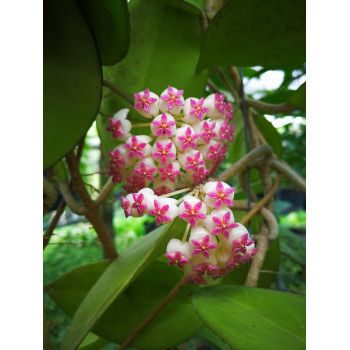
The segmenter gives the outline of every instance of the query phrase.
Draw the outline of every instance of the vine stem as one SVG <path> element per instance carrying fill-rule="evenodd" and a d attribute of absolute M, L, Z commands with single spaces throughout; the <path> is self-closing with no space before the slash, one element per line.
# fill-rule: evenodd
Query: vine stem
<path fill-rule="evenodd" d="M 181 193 L 190 191 L 192 189 L 189 187 L 187 188 L 185 188 L 172 192 L 159 196 L 161 198 L 166 198 L 171 197 L 178 194 L 182 194 Z"/>
<path fill-rule="evenodd" d="M 103 86 L 107 87 L 108 88 L 112 91 L 114 92 L 121 97 L 130 104 L 133 105 L 134 105 L 134 102 L 132 98 L 126 93 L 121 89 L 112 83 L 108 81 L 104 80 L 103 81 Z"/>
<path fill-rule="evenodd" d="M 180 281 L 171 291 L 165 298 L 161 303 L 131 334 L 124 342 L 120 345 L 119 350 L 125 350 L 129 344 L 133 341 L 144 328 L 159 314 L 168 304 L 177 294 L 185 283 L 185 278 L 184 278 L 180 280 Z"/>
<path fill-rule="evenodd" d="M 187 239 L 188 233 L 191 227 L 189 223 L 188 223 L 185 230 L 182 241 L 183 244 Z"/>
<path fill-rule="evenodd" d="M 137 124 L 133 124 L 131 127 L 133 130 L 133 128 L 146 127 L 151 125 L 151 123 L 141 123 Z"/>
<path fill-rule="evenodd" d="M 268 203 L 276 192 L 277 191 L 280 179 L 279 175 L 277 173 L 274 184 L 268 193 L 264 196 L 262 200 L 255 204 L 253 209 L 246 215 L 240 221 L 240 223 L 244 225 L 245 224 Z"/>
<path fill-rule="evenodd" d="M 219 175 L 218 180 L 223 181 L 225 181 L 241 171 L 245 170 L 246 167 L 256 160 L 261 157 L 268 157 L 272 155 L 272 148 L 268 145 L 261 145 L 250 152 L 248 153 L 242 158 L 229 168 L 227 169 Z"/>

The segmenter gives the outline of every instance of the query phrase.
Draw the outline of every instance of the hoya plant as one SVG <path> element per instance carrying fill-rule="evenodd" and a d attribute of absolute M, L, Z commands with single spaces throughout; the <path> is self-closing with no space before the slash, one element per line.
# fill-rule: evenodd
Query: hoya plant
<path fill-rule="evenodd" d="M 46 0 L 44 4 L 44 223 L 44 275 L 48 267 L 47 250 L 55 243 L 74 243 L 55 241 L 59 222 L 70 216 L 90 226 L 86 237 L 92 237 L 99 254 L 96 260 L 81 245 L 58 258 L 69 263 L 81 255 L 82 261 L 59 275 L 52 269 L 55 278 L 44 277 L 44 349 L 203 349 L 304 349 L 306 342 L 305 292 L 281 281 L 281 275 L 305 274 L 305 242 L 280 223 L 281 201 L 276 199 L 285 187 L 305 196 L 305 140 L 292 128 L 297 117 L 305 121 L 305 5 L 304 1 L 248 0 L 244 1 L 164 0 Z M 249 91 L 249 85 L 270 72 L 282 72 L 282 80 L 274 91 L 262 86 Z M 58 337 L 55 321 L 50 316 L 50 307 L 62 309 L 68 323 L 63 324 Z M 97 138 L 98 158 L 91 156 L 91 133 Z M 124 245 L 120 243 L 127 225 L 134 238 Z M 279 129 L 273 121 L 286 119 L 292 120 Z M 97 171 L 86 174 L 87 164 L 92 164 Z M 140 226 L 143 233 L 136 237 Z"/>

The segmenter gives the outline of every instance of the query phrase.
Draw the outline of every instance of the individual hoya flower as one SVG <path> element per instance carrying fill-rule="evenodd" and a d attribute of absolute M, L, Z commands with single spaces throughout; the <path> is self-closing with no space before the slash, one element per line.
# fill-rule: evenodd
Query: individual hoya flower
<path fill-rule="evenodd" d="M 163 223 L 168 223 L 172 221 L 177 215 L 178 217 L 178 208 L 176 205 L 177 200 L 170 198 L 158 198 L 158 200 L 154 199 L 154 209 L 149 211 L 149 214 L 156 217 L 156 222 L 157 226 L 158 226 Z"/>
<path fill-rule="evenodd" d="M 188 125 L 184 125 L 180 128 L 176 129 L 175 133 L 174 142 L 177 148 L 183 152 L 191 148 L 195 150 L 197 146 L 196 141 L 198 137 L 198 136 L 193 129 L 193 128 Z"/>
<path fill-rule="evenodd" d="M 233 214 L 231 210 L 227 208 L 224 209 L 214 210 L 210 214 L 205 221 L 206 228 L 210 231 L 212 235 L 216 235 L 221 234 L 227 239 L 229 239 L 229 231 L 233 228 L 238 227 L 238 224 L 234 222 L 234 218 Z"/>
<path fill-rule="evenodd" d="M 160 97 L 159 103 L 159 107 L 161 112 L 169 112 L 174 115 L 178 115 L 181 111 L 181 110 L 184 105 L 183 90 L 178 90 L 174 88 L 169 85 L 167 89 L 163 91 Z"/>
<path fill-rule="evenodd" d="M 211 118 L 221 118 L 225 116 L 225 111 L 224 96 L 222 93 L 221 95 L 216 93 L 217 94 L 212 94 L 206 97 L 204 101 L 203 105 L 207 110 L 207 116 Z"/>
<path fill-rule="evenodd" d="M 179 218 L 183 219 L 187 222 L 193 227 L 203 220 L 206 219 L 206 215 L 207 209 L 206 205 L 201 201 L 199 199 L 192 196 L 185 196 L 184 201 L 180 204 L 179 209 L 179 214 L 180 212 Z"/>
<path fill-rule="evenodd" d="M 123 167 L 127 168 L 133 165 L 135 161 L 132 159 L 128 158 L 129 152 L 123 145 L 119 145 L 112 151 L 108 151 L 108 153 L 111 158 L 110 163 L 109 161 L 110 166 Z"/>
<path fill-rule="evenodd" d="M 196 152 L 193 156 L 188 156 L 186 157 L 187 163 L 185 169 L 186 171 L 192 169 L 195 171 L 197 170 L 198 166 L 202 165 L 205 163 L 200 152 Z"/>
<path fill-rule="evenodd" d="M 210 171 L 207 169 L 203 167 L 197 167 L 193 172 L 192 176 L 193 178 L 194 185 L 197 185 L 201 183 L 201 182 L 205 182 L 208 175 Z"/>
<path fill-rule="evenodd" d="M 234 129 L 233 125 L 230 125 L 228 120 L 226 119 L 220 128 L 220 139 L 223 141 L 227 141 L 232 142 L 233 140 L 233 133 Z"/>
<path fill-rule="evenodd" d="M 136 209 L 138 215 L 134 215 L 136 216 L 140 216 L 139 217 L 143 215 L 147 208 L 147 205 L 144 200 L 144 196 L 142 193 L 138 194 L 136 193 L 132 193 L 132 194 L 134 201 L 131 208 Z"/>
<path fill-rule="evenodd" d="M 152 157 L 154 157 L 157 161 L 162 163 L 162 165 L 164 165 L 170 162 L 174 159 L 176 159 L 176 148 L 174 144 L 167 138 L 158 138 L 158 141 L 156 141 L 153 147 L 153 152 Z"/>
<path fill-rule="evenodd" d="M 216 122 L 210 123 L 209 124 L 206 120 L 203 124 L 203 130 L 199 135 L 200 137 L 204 139 L 204 140 L 207 145 L 210 141 L 210 140 L 215 138 L 218 136 L 216 132 L 215 131 Z"/>
<path fill-rule="evenodd" d="M 163 113 L 163 114 L 157 116 L 151 123 L 151 132 L 157 137 L 164 135 L 164 134 L 169 137 L 173 136 L 176 130 L 176 122 L 172 115 L 171 115 L 167 113 Z"/>
<path fill-rule="evenodd" d="M 207 158 L 208 160 L 212 160 L 215 163 L 221 160 L 222 155 L 222 151 L 221 146 L 223 145 L 219 142 L 216 142 L 216 143 L 210 146 L 207 154 Z"/>
<path fill-rule="evenodd" d="M 187 123 L 195 123 L 199 121 L 202 121 L 205 116 L 206 116 L 207 108 L 203 107 L 203 105 L 204 99 L 202 98 L 198 100 L 198 99 L 194 98 L 190 98 L 185 100 L 184 111 L 184 116 L 183 120 Z"/>
<path fill-rule="evenodd" d="M 233 246 L 232 254 L 234 255 L 238 253 L 246 254 L 247 250 L 247 247 L 255 243 L 254 242 L 253 240 L 249 238 L 249 234 L 247 233 L 243 235 L 240 238 L 236 239 L 232 242 Z"/>
<path fill-rule="evenodd" d="M 108 175 L 111 176 L 113 184 L 114 183 L 121 183 L 128 177 L 129 173 L 126 169 L 116 164 L 110 162 L 109 167 Z"/>
<path fill-rule="evenodd" d="M 158 170 L 160 174 L 160 180 L 163 181 L 167 179 L 169 179 L 171 182 L 175 182 L 175 178 L 179 173 L 180 175 L 180 165 L 178 161 L 174 161 L 173 163 L 170 163 L 166 166 L 162 168 L 160 166 Z"/>
<path fill-rule="evenodd" d="M 227 119 L 231 121 L 233 121 L 233 116 L 234 110 L 232 106 L 232 102 L 227 102 L 225 105 L 225 114 Z"/>
<path fill-rule="evenodd" d="M 126 197 L 122 196 L 121 195 L 122 202 L 122 206 L 121 206 L 124 211 L 125 215 L 126 218 L 130 216 L 131 216 L 131 205 L 130 201 L 128 201 Z"/>
<path fill-rule="evenodd" d="M 168 244 L 167 247 L 165 257 L 169 259 L 168 265 L 171 266 L 177 264 L 182 270 L 184 266 L 184 264 L 189 264 L 192 254 L 192 252 L 193 248 L 189 242 L 181 242 L 180 240 L 176 239 L 171 239 Z"/>
<path fill-rule="evenodd" d="M 212 154 L 213 147 L 219 144 L 219 148 L 218 152 L 220 152 L 220 142 L 218 142 L 214 140 L 210 140 L 208 144 L 204 144 L 198 147 L 198 151 L 203 155 L 203 159 L 206 160 L 212 160 L 210 161 L 214 162 L 214 160 L 210 158 L 214 158 L 211 156 L 210 155 Z M 211 150 L 211 151 L 208 150 L 212 149 Z M 208 158 L 209 155 L 210 157 Z"/>
<path fill-rule="evenodd" d="M 207 205 L 212 208 L 219 209 L 223 205 L 229 206 L 233 206 L 233 202 L 234 192 L 235 188 L 231 187 L 227 184 L 223 182 L 220 181 L 216 182 L 209 182 L 203 186 L 203 190 L 206 194 L 204 200 Z"/>
<path fill-rule="evenodd" d="M 106 131 L 111 131 L 114 140 L 118 139 L 123 140 L 125 140 L 131 136 L 130 132 L 131 128 L 131 122 L 127 119 L 127 115 L 129 111 L 129 109 L 123 109 L 119 111 L 112 117 L 114 118 L 109 118 L 109 126 Z"/>
<path fill-rule="evenodd" d="M 133 170 L 134 173 L 140 176 L 149 181 L 153 181 L 155 176 L 157 172 L 157 167 L 151 157 L 148 157 L 144 159 L 137 162 Z"/>
<path fill-rule="evenodd" d="M 144 135 L 139 135 L 137 136 L 133 135 L 132 137 L 128 139 L 124 145 L 125 148 L 129 151 L 128 158 L 135 158 L 142 159 L 150 155 L 152 149 L 149 143 L 152 139 L 148 136 Z"/>
<path fill-rule="evenodd" d="M 195 284 L 193 285 L 202 284 L 207 284 L 206 280 L 204 279 L 203 275 L 195 274 L 188 276 L 185 280 L 185 282 Z"/>
<path fill-rule="evenodd" d="M 210 250 L 216 249 L 218 247 L 216 238 L 215 237 L 210 235 L 209 231 L 204 228 L 200 226 L 197 226 L 191 230 L 191 234 L 189 239 L 192 244 L 194 247 L 194 249 L 192 253 L 193 256 L 200 254 L 201 254 L 207 259 L 209 259 L 210 254 Z"/>
<path fill-rule="evenodd" d="M 220 268 L 217 265 L 217 261 L 215 255 L 216 254 L 210 254 L 209 258 L 205 258 L 203 255 L 199 254 L 200 255 L 193 256 L 191 260 L 191 264 L 193 265 L 193 270 L 196 274 L 201 275 L 207 275 L 205 274 L 211 275 Z"/>
<path fill-rule="evenodd" d="M 122 186 L 125 191 L 129 193 L 133 193 L 138 191 L 145 187 L 145 183 L 144 178 L 136 174 L 132 176 L 127 178 L 126 181 L 127 183 L 123 186 Z"/>
<path fill-rule="evenodd" d="M 150 118 L 159 114 L 159 104 L 158 106 L 159 97 L 147 88 L 142 92 L 136 93 L 134 94 L 135 100 L 134 109 L 135 109 L 142 115 L 147 118 Z"/>

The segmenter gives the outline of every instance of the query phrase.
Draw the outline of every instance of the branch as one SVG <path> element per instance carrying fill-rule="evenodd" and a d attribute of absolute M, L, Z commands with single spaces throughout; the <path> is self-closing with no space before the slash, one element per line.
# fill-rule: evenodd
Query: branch
<path fill-rule="evenodd" d="M 119 95 L 121 97 L 126 101 L 133 106 L 134 104 L 134 100 L 127 94 L 122 90 L 110 82 L 105 80 L 103 80 L 103 86 L 107 87 L 108 88 L 112 91 Z"/>
<path fill-rule="evenodd" d="M 269 228 L 269 238 L 272 240 L 276 239 L 278 235 L 278 224 L 276 219 L 272 212 L 265 208 L 261 208 L 259 212 L 259 213 L 263 218 L 266 222 Z M 234 205 L 233 206 L 234 210 L 247 210 L 248 206 L 247 202 L 245 201 L 237 201 L 233 201 Z M 251 208 L 254 209 L 257 204 L 255 203 L 251 203 Z M 257 236 L 258 237 L 261 235 Z"/>
<path fill-rule="evenodd" d="M 263 264 L 269 245 L 268 234 L 268 230 L 266 226 L 263 226 L 261 231 L 259 235 L 257 236 L 258 240 L 257 246 L 258 250 L 253 259 L 250 268 L 245 282 L 245 286 L 256 287 L 258 283 L 259 277 Z"/>
<path fill-rule="evenodd" d="M 218 176 L 218 180 L 223 181 L 225 181 L 236 174 L 244 170 L 249 165 L 257 159 L 261 157 L 265 157 L 263 158 L 270 157 L 272 154 L 272 148 L 268 145 L 261 145 L 245 155 L 245 156 L 238 161 L 228 169 L 221 173 L 219 177 Z"/>
<path fill-rule="evenodd" d="M 45 249 L 48 244 L 55 228 L 60 218 L 64 211 L 66 204 L 67 203 L 63 200 L 62 200 L 57 210 L 55 215 L 51 221 L 49 226 L 46 231 L 43 237 L 43 249 Z"/>
<path fill-rule="evenodd" d="M 44 177 L 43 178 L 43 188 L 44 202 L 45 206 L 49 207 L 50 209 L 56 202 L 57 198 L 57 194 L 56 190 L 52 184 Z"/>
<path fill-rule="evenodd" d="M 280 178 L 278 174 L 277 173 L 274 184 L 270 190 L 263 198 L 263 199 L 254 205 L 253 209 L 245 216 L 240 221 L 240 223 L 244 225 L 245 224 L 257 213 L 267 204 L 274 195 L 276 192 L 278 188 Z"/>
<path fill-rule="evenodd" d="M 234 98 L 237 102 L 239 101 L 238 96 L 236 92 L 232 87 L 223 71 L 220 67 L 217 67 L 216 70 L 217 73 L 228 89 Z M 240 90 L 238 89 L 237 89 L 238 91 Z"/>
<path fill-rule="evenodd" d="M 172 290 L 166 297 L 158 307 L 147 317 L 145 321 L 143 321 L 129 337 L 120 345 L 119 350 L 125 350 L 127 346 L 131 343 L 144 328 L 159 314 L 176 295 L 180 290 L 181 288 L 185 283 L 185 278 L 183 278 Z"/>
<path fill-rule="evenodd" d="M 83 215 L 84 213 L 84 208 L 78 205 L 73 196 L 68 183 L 62 182 L 58 182 L 58 187 L 64 199 L 64 201 L 68 206 L 71 210 L 74 213 L 78 215 Z"/>
<path fill-rule="evenodd" d="M 104 185 L 95 201 L 94 201 L 96 205 L 98 205 L 102 204 L 111 192 L 115 186 L 114 182 L 113 184 L 111 177 L 105 185 Z"/>
<path fill-rule="evenodd" d="M 273 114 L 284 113 L 289 113 L 295 111 L 297 108 L 294 107 L 287 102 L 280 104 L 270 104 L 260 101 L 248 98 L 246 98 L 246 102 L 248 106 L 256 109 L 261 111 L 265 113 Z"/>
<path fill-rule="evenodd" d="M 109 258 L 113 259 L 119 256 L 115 248 L 113 239 L 111 238 L 107 229 L 99 213 L 99 207 L 96 202 L 92 200 L 87 190 L 86 189 L 80 173 L 78 163 L 73 151 L 71 151 L 66 155 L 66 159 L 73 183 L 83 203 L 84 208 L 83 212 L 86 218 L 90 221 L 94 228 Z"/>
<path fill-rule="evenodd" d="M 289 181 L 297 188 L 303 192 L 306 193 L 306 184 L 305 179 L 304 179 L 298 174 L 287 164 L 277 159 L 272 159 L 271 163 L 271 167 L 282 175 Z"/>

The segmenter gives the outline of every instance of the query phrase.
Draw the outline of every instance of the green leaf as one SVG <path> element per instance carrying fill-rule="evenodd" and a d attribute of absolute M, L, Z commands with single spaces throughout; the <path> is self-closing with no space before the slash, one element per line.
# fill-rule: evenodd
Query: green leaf
<path fill-rule="evenodd" d="M 94 38 L 84 17 L 79 8 L 74 1 L 66 0 L 59 1 L 49 0 L 45 2 L 44 21 L 44 48 L 43 57 L 44 65 L 43 70 L 44 80 L 43 84 L 44 96 L 43 142 L 44 146 L 44 170 L 60 159 L 79 142 L 93 122 L 99 107 L 101 96 L 101 89 L 102 77 L 101 66 Z"/>
<path fill-rule="evenodd" d="M 231 165 L 238 161 L 240 159 L 246 154 L 245 147 L 245 143 L 244 122 L 243 115 L 238 107 L 236 107 L 234 111 L 234 135 L 233 142 L 229 144 L 229 147 L 228 154 L 227 158 Z"/>
<path fill-rule="evenodd" d="M 186 224 L 182 219 L 177 219 L 168 225 L 163 225 L 152 232 L 143 237 L 128 249 L 119 257 L 113 261 L 100 278 L 91 289 L 79 307 L 73 319 L 71 326 L 64 339 L 61 348 L 62 350 L 69 349 L 76 349 L 90 330 L 94 327 L 108 308 L 113 302 L 127 287 L 151 262 L 164 253 L 167 244 L 171 238 L 179 237 L 184 231 Z"/>
<path fill-rule="evenodd" d="M 301 110 L 306 111 L 306 82 L 305 82 L 291 95 L 288 101 L 291 105 Z"/>
<path fill-rule="evenodd" d="M 79 350 L 100 350 L 109 343 L 109 342 L 103 339 L 92 333 L 89 333 L 84 340 L 79 348 Z"/>
<path fill-rule="evenodd" d="M 200 15 L 204 14 L 205 9 L 204 6 L 204 0 L 165 0 L 166 3 L 170 5 L 181 9 L 192 13 L 196 15 Z"/>
<path fill-rule="evenodd" d="M 128 51 L 130 42 L 130 21 L 128 8 L 128 4 L 126 0 L 78 0 L 79 4 L 83 11 L 91 27 L 97 42 L 99 52 L 101 59 L 103 65 L 112 65 L 122 60 L 126 55 Z"/>
<path fill-rule="evenodd" d="M 196 15 L 173 7 L 160 0 L 135 0 L 130 2 L 130 15 L 132 27 L 130 51 L 122 62 L 112 67 L 104 67 L 104 78 L 120 88 L 131 97 L 136 93 L 142 91 L 147 87 L 158 96 L 170 85 L 180 89 L 184 89 L 184 98 L 204 96 L 207 77 L 207 72 L 196 73 L 195 68 L 199 57 L 200 43 L 200 33 L 198 19 Z M 102 101 L 101 111 L 108 115 L 112 115 L 122 108 L 130 108 L 129 116 L 133 123 L 144 123 L 150 120 L 144 118 L 128 103 L 110 90 L 105 89 Z M 111 133 L 106 131 L 108 124 L 108 117 L 97 117 L 97 125 L 104 152 L 108 160 L 107 151 L 115 148 L 116 144 L 111 137 Z M 150 134 L 150 128 L 138 129 L 133 129 L 133 133 Z"/>
<path fill-rule="evenodd" d="M 269 66 L 284 65 L 288 66 L 305 62 L 306 42 L 305 9 L 305 0 L 286 0 L 282 2 L 277 0 L 247 0 L 243 1 L 233 0 L 225 5 L 215 16 L 209 25 L 205 33 L 201 48 L 201 54 L 198 66 L 199 70 L 221 65 L 256 66 L 256 65 Z"/>
<path fill-rule="evenodd" d="M 283 150 L 282 145 L 282 139 L 280 135 L 272 124 L 272 123 L 267 120 L 264 116 L 258 116 L 254 118 L 254 121 L 257 127 L 260 131 L 266 140 L 269 145 L 273 148 L 273 152 L 277 155 L 278 158 L 281 158 Z"/>
<path fill-rule="evenodd" d="M 155 261 L 131 283 L 123 293 L 111 304 L 93 329 L 95 333 L 103 338 L 97 341 L 97 336 L 89 332 L 90 341 L 84 340 L 81 346 L 88 343 L 99 343 L 106 340 L 116 343 L 122 343 L 135 328 L 134 326 L 142 323 L 162 301 L 183 276 L 183 271 L 177 268 L 169 267 L 165 261 Z M 194 335 L 203 325 L 194 311 L 188 294 L 195 287 L 188 283 L 156 318 L 135 340 L 133 346 L 143 349 L 166 348 L 177 345 Z M 82 266 L 69 272 L 50 284 L 46 285 L 45 289 L 53 300 L 72 318 L 75 312 L 95 282 L 108 266 L 109 262 L 99 262 Z"/>
<path fill-rule="evenodd" d="M 220 337 L 214 333 L 207 327 L 203 327 L 199 333 L 198 332 L 198 336 L 202 338 L 206 341 L 210 343 L 211 345 L 215 347 L 215 349 L 226 350 L 230 349 L 230 347 L 222 341 Z"/>
<path fill-rule="evenodd" d="M 195 310 L 206 326 L 218 335 L 228 344 L 235 349 L 246 350 L 299 350 L 306 348 L 305 339 L 306 318 L 305 301 L 305 296 L 257 288 L 237 286 L 214 286 L 199 289 L 193 293 L 192 299 Z"/>

